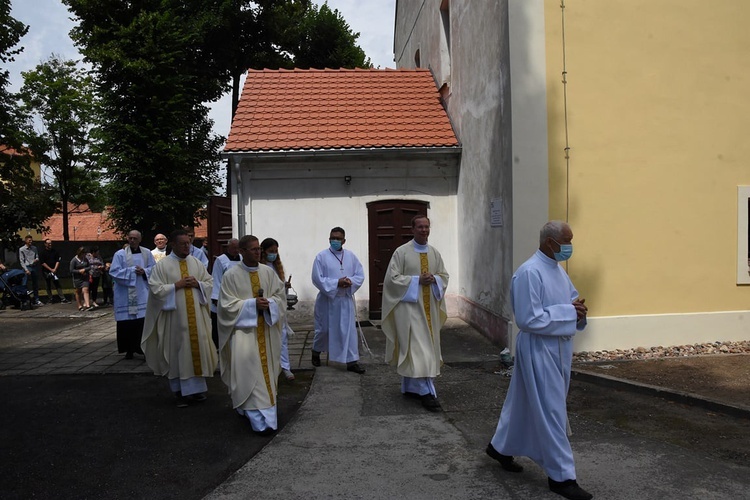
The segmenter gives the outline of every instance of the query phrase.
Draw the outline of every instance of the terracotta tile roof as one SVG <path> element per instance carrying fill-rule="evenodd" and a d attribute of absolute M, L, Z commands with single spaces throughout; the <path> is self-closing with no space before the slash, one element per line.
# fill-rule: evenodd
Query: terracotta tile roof
<path fill-rule="evenodd" d="M 18 156 L 22 154 L 17 151 L 11 147 L 6 145 L 0 144 L 0 153 L 9 156 Z"/>
<path fill-rule="evenodd" d="M 109 229 L 109 222 L 107 219 L 107 212 L 92 212 L 86 204 L 80 206 L 69 204 L 68 211 L 69 236 L 71 241 L 121 241 L 125 239 L 112 229 Z M 45 222 L 51 230 L 44 234 L 44 238 L 49 238 L 54 241 L 63 241 L 63 218 L 62 214 L 55 214 Z"/>
<path fill-rule="evenodd" d="M 377 70 L 373 69 L 338 70 L 249 70 L 238 107 L 225 148 L 225 152 L 253 151 L 433 147 L 455 147 L 459 145 L 447 115 L 440 102 L 440 97 L 430 71 L 426 69 Z"/>
<path fill-rule="evenodd" d="M 86 204 L 79 206 L 70 203 L 68 207 L 69 235 L 71 241 L 124 241 L 125 238 L 115 231 L 109 228 L 109 223 L 106 210 L 102 212 L 92 212 Z M 44 234 L 44 238 L 49 238 L 54 241 L 63 241 L 63 219 L 62 214 L 55 214 L 46 221 L 50 231 Z M 205 219 L 196 221 L 195 232 L 195 238 L 205 238 L 207 234 L 207 225 Z M 145 246 L 149 246 L 150 242 L 146 242 Z"/>

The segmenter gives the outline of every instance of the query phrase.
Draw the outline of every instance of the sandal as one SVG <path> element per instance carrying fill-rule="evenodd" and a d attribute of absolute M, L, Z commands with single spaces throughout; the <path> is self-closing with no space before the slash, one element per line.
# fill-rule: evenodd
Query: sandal
<path fill-rule="evenodd" d="M 78 312 L 82 312 L 85 308 L 82 306 L 80 306 L 78 310 L 80 311 Z"/>

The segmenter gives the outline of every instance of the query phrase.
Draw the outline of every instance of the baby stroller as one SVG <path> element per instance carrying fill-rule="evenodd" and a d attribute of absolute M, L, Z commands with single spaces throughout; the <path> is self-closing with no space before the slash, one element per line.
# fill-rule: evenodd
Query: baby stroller
<path fill-rule="evenodd" d="M 24 271 L 17 269 L 12 269 L 0 275 L 0 286 L 2 286 L 2 308 L 9 305 L 25 310 L 31 309 L 31 298 L 25 284 L 25 275 Z"/>

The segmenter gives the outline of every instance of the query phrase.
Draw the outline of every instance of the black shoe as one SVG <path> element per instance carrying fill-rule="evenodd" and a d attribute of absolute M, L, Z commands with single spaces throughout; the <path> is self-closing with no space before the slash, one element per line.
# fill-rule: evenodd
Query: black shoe
<path fill-rule="evenodd" d="M 124 359 L 129 360 L 133 359 L 133 353 L 131 352 L 126 353 L 126 354 Z"/>
<path fill-rule="evenodd" d="M 575 480 L 568 480 L 560 482 L 555 481 L 550 478 L 548 478 L 549 489 L 554 492 L 570 500 L 589 500 L 593 498 L 593 495 L 587 492 L 580 487 Z"/>
<path fill-rule="evenodd" d="M 65 298 L 61 298 L 63 299 L 60 299 L 60 303 L 63 304 L 68 304 L 71 302 Z"/>
<path fill-rule="evenodd" d="M 272 435 L 277 432 L 276 431 L 275 429 L 267 428 L 267 429 L 260 431 L 253 430 L 254 433 L 260 436 L 268 436 Z"/>
<path fill-rule="evenodd" d="M 487 455 L 500 463 L 501 467 L 505 470 L 510 472 L 514 472 L 518 473 L 523 471 L 523 467 L 515 461 L 513 456 L 509 456 L 501 454 L 495 450 L 491 443 L 487 445 L 486 451 Z"/>
<path fill-rule="evenodd" d="M 356 362 L 352 362 L 354 363 L 348 363 L 347 366 L 347 371 L 354 372 L 359 374 L 363 374 L 367 371 Z"/>
<path fill-rule="evenodd" d="M 420 396 L 421 402 L 423 407 L 429 411 L 434 412 L 438 412 L 442 411 L 442 407 L 436 398 L 431 394 L 428 394 Z"/>
<path fill-rule="evenodd" d="M 178 391 L 174 393 L 176 398 L 176 404 L 177 408 L 185 408 L 189 406 L 188 399 L 187 397 L 183 396 L 182 395 L 181 391 Z"/>
<path fill-rule="evenodd" d="M 311 361 L 313 366 L 317 367 L 321 367 L 320 352 L 312 350 L 312 356 Z"/>
<path fill-rule="evenodd" d="M 420 395 L 416 393 L 407 391 L 402 394 L 406 397 L 416 399 L 421 399 L 421 395 Z"/>
<path fill-rule="evenodd" d="M 198 402 L 202 402 L 206 400 L 207 396 L 203 393 L 197 393 L 199 394 L 195 394 L 188 396 L 188 398 L 194 401 Z"/>

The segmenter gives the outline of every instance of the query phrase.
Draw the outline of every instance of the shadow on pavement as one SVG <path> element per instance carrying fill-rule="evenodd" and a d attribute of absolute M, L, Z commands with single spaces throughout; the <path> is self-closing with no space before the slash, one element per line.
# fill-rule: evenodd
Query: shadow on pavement
<path fill-rule="evenodd" d="M 209 391 L 207 401 L 178 409 L 164 379 L 150 375 L 58 375 L 54 376 L 0 376 L 0 391 L 4 400 L 4 410 L 0 419 L 0 440 L 3 449 L 0 494 L 3 499 L 24 498 L 162 498 L 199 499 L 211 491 L 262 449 L 273 438 L 257 436 L 251 430 L 249 422 L 235 414 L 225 387 L 217 375 L 208 381 Z M 279 391 L 279 425 L 282 429 L 294 416 L 309 390 L 313 375 L 312 371 L 297 371 L 295 381 L 289 382 L 281 377 Z"/>

